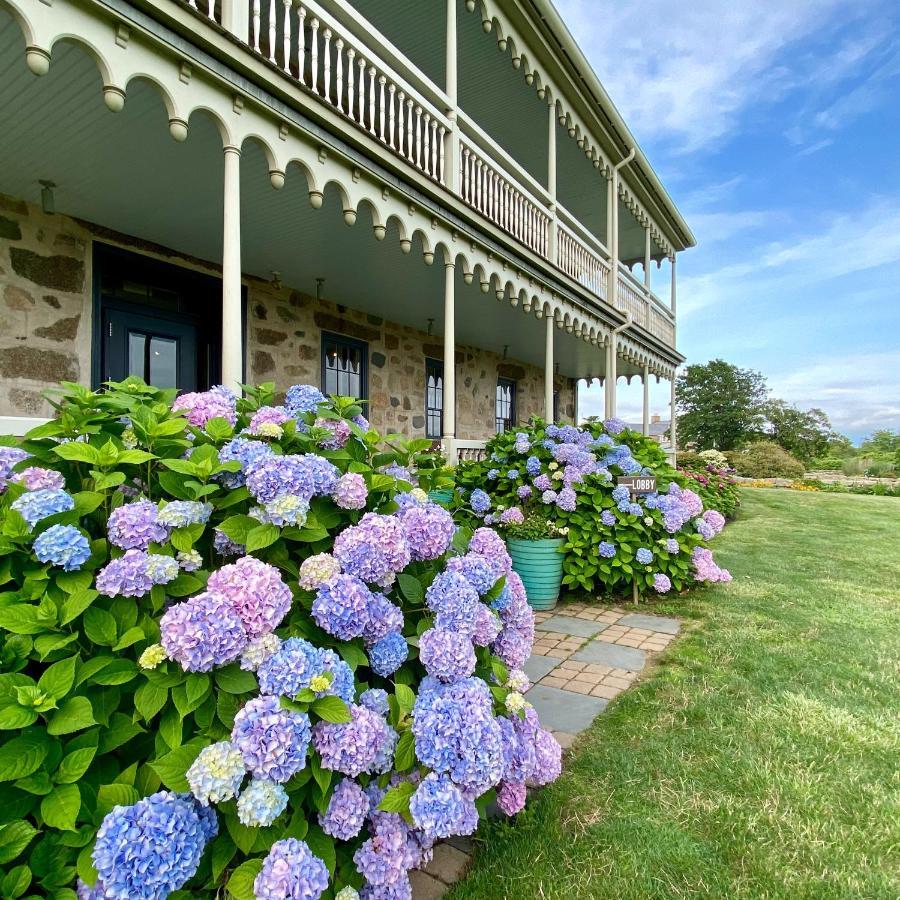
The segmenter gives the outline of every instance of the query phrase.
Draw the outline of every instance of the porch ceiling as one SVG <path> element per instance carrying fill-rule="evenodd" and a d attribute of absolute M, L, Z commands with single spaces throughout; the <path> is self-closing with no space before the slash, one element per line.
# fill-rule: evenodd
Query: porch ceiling
<path fill-rule="evenodd" d="M 179 145 L 169 137 L 166 111 L 154 86 L 138 81 L 130 83 L 124 111 L 114 115 L 103 105 L 100 75 L 91 59 L 77 46 L 57 44 L 48 76 L 37 78 L 25 67 L 22 34 L 6 13 L 0 10 L 0 101 L 5 124 L 0 140 L 0 191 L 39 204 L 41 178 L 54 181 L 56 211 L 217 264 L 221 257 L 223 155 L 220 136 L 210 121 L 194 115 L 187 140 Z M 353 227 L 345 225 L 337 192 L 327 192 L 322 210 L 310 208 L 302 174 L 289 171 L 282 191 L 271 189 L 262 150 L 248 143 L 241 158 L 243 271 L 268 280 L 276 269 L 285 284 L 313 295 L 318 277 L 325 278 L 325 299 L 424 330 L 434 318 L 434 335 L 442 333 L 443 273 L 439 258 L 432 267 L 424 264 L 420 246 L 403 255 L 396 232 L 377 242 L 365 209 Z M 457 343 L 501 351 L 507 345 L 509 358 L 543 366 L 545 324 L 457 277 Z M 574 377 L 603 374 L 603 351 L 557 329 L 554 352 L 561 374 Z M 632 374 L 624 360 L 620 360 L 620 375 Z"/>

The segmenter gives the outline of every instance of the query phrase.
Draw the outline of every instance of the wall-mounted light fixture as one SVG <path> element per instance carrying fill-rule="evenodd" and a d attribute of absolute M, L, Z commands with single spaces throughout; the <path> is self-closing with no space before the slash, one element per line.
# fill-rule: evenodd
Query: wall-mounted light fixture
<path fill-rule="evenodd" d="M 508 356 L 509 345 L 504 345 L 503 350 L 502 359 L 506 360 Z"/>
<path fill-rule="evenodd" d="M 427 335 L 431 337 L 433 333 L 434 319 L 430 317 L 427 321 Z"/>
<path fill-rule="evenodd" d="M 41 201 L 42 209 L 45 214 L 51 215 L 56 212 L 55 205 L 55 199 L 53 190 L 56 186 L 54 182 L 47 180 L 38 180 L 41 187 Z"/>
<path fill-rule="evenodd" d="M 271 276 L 272 274 L 271 284 L 274 290 L 279 291 L 282 289 L 283 285 L 282 280 L 281 282 L 280 272 L 276 270 L 271 270 Z"/>
<path fill-rule="evenodd" d="M 316 283 L 316 300 L 320 302 L 323 298 L 323 290 L 325 282 L 325 277 L 320 277 L 315 279 Z"/>

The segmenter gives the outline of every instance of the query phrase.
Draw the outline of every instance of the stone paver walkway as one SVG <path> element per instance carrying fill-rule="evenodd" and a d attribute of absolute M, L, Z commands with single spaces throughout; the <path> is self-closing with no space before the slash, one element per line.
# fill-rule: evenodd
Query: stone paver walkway
<path fill-rule="evenodd" d="M 526 697 L 537 711 L 543 726 L 552 731 L 565 751 L 606 707 L 609 701 L 632 685 L 653 655 L 665 649 L 681 630 L 678 619 L 630 612 L 617 608 L 609 609 L 573 602 L 551 611 L 535 613 L 536 631 L 533 654 L 524 667 L 533 684 Z M 471 860 L 472 842 L 466 838 L 453 838 L 435 847 L 433 862 L 423 871 L 411 873 L 414 900 L 438 900 L 463 876 Z"/>

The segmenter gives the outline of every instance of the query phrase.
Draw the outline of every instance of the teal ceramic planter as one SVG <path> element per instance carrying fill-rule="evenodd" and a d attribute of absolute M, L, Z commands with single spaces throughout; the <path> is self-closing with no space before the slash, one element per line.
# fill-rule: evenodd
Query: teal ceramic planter
<path fill-rule="evenodd" d="M 548 610 L 554 608 L 558 601 L 562 579 L 564 554 L 560 551 L 564 543 L 564 538 L 550 538 L 538 540 L 510 539 L 507 543 L 514 570 L 519 574 L 524 585 L 529 605 L 535 610 Z"/>
<path fill-rule="evenodd" d="M 450 489 L 444 489 L 440 490 L 431 490 L 428 495 L 431 501 L 445 507 L 449 506 L 453 496 L 453 491 Z"/>

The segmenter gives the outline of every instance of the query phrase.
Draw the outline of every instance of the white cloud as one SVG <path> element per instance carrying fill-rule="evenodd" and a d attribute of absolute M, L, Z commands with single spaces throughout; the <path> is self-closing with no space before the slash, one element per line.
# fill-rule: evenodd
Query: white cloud
<path fill-rule="evenodd" d="M 799 86 L 813 84 L 858 64 L 867 44 L 848 46 L 842 56 L 833 59 L 823 54 L 808 56 L 790 52 L 798 42 L 862 19 L 875 1 L 851 3 L 845 0 L 759 0 L 753 3 L 736 3 L 731 0 L 696 0 L 688 4 L 674 0 L 646 0 L 625 4 L 608 4 L 608 15 L 597 15 L 597 0 L 557 0 L 561 11 L 614 101 L 639 137 L 672 140 L 686 153 L 716 142 L 731 132 L 738 117 L 754 105 L 775 103 Z"/>
<path fill-rule="evenodd" d="M 769 380 L 769 385 L 775 395 L 806 408 L 817 407 L 826 410 L 834 427 L 841 431 L 859 435 L 881 428 L 896 427 L 900 419 L 900 380 L 895 376 L 900 370 L 900 351 L 843 356 L 836 354 L 826 359 L 818 360 L 794 371 L 773 374 Z"/>

